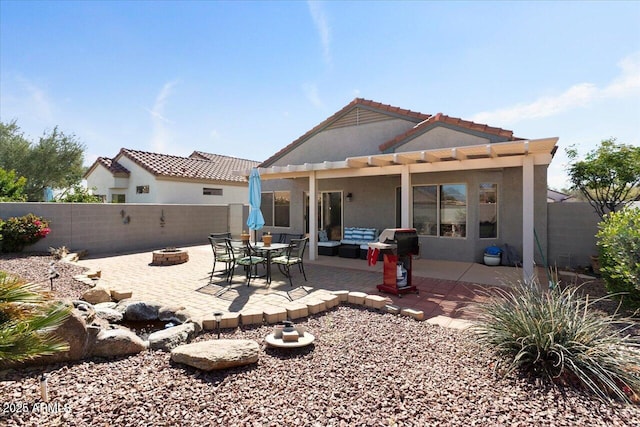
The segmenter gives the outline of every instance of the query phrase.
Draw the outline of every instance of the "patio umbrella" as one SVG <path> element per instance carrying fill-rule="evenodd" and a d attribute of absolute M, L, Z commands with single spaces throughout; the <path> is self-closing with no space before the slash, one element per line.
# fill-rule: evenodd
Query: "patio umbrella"
<path fill-rule="evenodd" d="M 265 222 L 260 208 L 261 204 L 261 181 L 259 173 L 257 169 L 253 168 L 249 177 L 249 201 L 250 209 L 247 224 L 250 230 L 257 230 L 262 228 Z M 256 240 L 256 236 L 254 233 L 254 241 Z"/>

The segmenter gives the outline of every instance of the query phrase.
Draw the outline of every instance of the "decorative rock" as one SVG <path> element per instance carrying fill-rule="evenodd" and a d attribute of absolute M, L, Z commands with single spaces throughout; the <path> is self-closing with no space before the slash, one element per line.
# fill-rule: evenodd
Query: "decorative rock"
<path fill-rule="evenodd" d="M 287 311 L 285 308 L 273 306 L 269 306 L 263 310 L 265 320 L 267 324 L 273 324 L 285 321 L 287 318 Z"/>
<path fill-rule="evenodd" d="M 113 309 L 116 307 L 117 303 L 112 301 L 108 302 L 106 302 L 102 303 L 94 304 L 94 308 L 96 309 L 100 308 L 104 309 L 105 308 L 109 308 Z"/>
<path fill-rule="evenodd" d="M 97 317 L 105 320 L 111 323 L 119 323 L 123 318 L 123 314 L 120 312 L 112 308 L 95 307 L 95 312 Z"/>
<path fill-rule="evenodd" d="M 387 297 L 383 297 L 378 295 L 368 295 L 365 299 L 365 306 L 375 309 L 380 309 L 384 308 L 384 307 L 388 301 Z"/>
<path fill-rule="evenodd" d="M 348 301 L 350 304 L 363 305 L 365 304 L 365 299 L 367 295 L 366 293 L 360 292 L 349 292 L 348 297 Z"/>
<path fill-rule="evenodd" d="M 133 321 L 139 321 L 158 320 L 158 312 L 161 307 L 159 303 L 139 301 L 128 301 L 124 304 L 119 304 L 116 309 L 124 308 L 123 312 L 124 320 Z"/>
<path fill-rule="evenodd" d="M 92 304 L 107 302 L 111 302 L 111 294 L 109 290 L 101 286 L 97 286 L 93 288 L 87 290 L 82 294 L 82 299 Z"/>
<path fill-rule="evenodd" d="M 188 342 L 195 334 L 195 325 L 191 322 L 164 329 L 150 334 L 148 338 L 150 349 L 159 349 L 165 351 L 169 351 L 179 346 Z"/>
<path fill-rule="evenodd" d="M 98 333 L 94 347 L 92 352 L 92 356 L 107 357 L 135 354 L 145 350 L 148 346 L 143 340 L 129 329 L 120 329 L 102 330 Z"/>
<path fill-rule="evenodd" d="M 115 301 L 121 301 L 132 297 L 132 291 L 127 291 L 111 290 L 111 298 Z"/>
<path fill-rule="evenodd" d="M 171 321 L 178 320 L 176 314 L 178 312 L 186 308 L 183 306 L 164 306 L 159 309 L 158 314 L 158 319 L 161 321 Z M 176 323 L 184 323 L 184 319 L 183 321 L 173 322 Z"/>
<path fill-rule="evenodd" d="M 221 339 L 185 344 L 174 348 L 171 352 L 171 359 L 172 361 L 194 367 L 201 370 L 207 371 L 223 369 L 255 363 L 257 362 L 260 348 L 257 342 L 252 340 L 229 340 Z"/>
<path fill-rule="evenodd" d="M 69 350 L 48 356 L 39 357 L 29 362 L 29 364 L 42 365 L 64 361 L 69 361 L 80 360 L 87 356 L 88 350 L 91 344 L 87 330 L 87 326 L 82 316 L 77 310 L 73 310 L 70 315 L 52 334 L 69 344 Z"/>

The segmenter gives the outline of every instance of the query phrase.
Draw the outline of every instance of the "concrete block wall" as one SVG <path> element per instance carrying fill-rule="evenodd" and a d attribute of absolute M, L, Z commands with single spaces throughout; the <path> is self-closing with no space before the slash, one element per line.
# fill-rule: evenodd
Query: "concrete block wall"
<path fill-rule="evenodd" d="M 87 250 L 92 254 L 125 252 L 138 250 L 157 249 L 169 246 L 181 246 L 207 243 L 207 237 L 209 233 L 229 231 L 229 207 L 225 205 L 187 205 L 123 204 L 37 203 L 0 203 L 0 219 L 32 213 L 48 220 L 52 231 L 46 238 L 31 246 L 27 247 L 24 251 L 47 251 L 49 247 L 58 247 L 65 246 L 72 250 Z"/>
<path fill-rule="evenodd" d="M 550 266 L 557 266 L 560 270 L 567 267 L 590 266 L 590 256 L 598 253 L 595 235 L 598 230 L 599 217 L 588 202 L 565 202 L 563 203 L 548 203 L 548 226 L 547 230 L 548 246 L 548 262 Z"/>

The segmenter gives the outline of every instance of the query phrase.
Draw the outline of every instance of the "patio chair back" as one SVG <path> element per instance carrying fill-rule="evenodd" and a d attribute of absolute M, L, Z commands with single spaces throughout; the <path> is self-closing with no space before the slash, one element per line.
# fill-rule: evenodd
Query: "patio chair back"
<path fill-rule="evenodd" d="M 236 262 L 235 254 L 231 245 L 231 239 L 224 237 L 216 237 L 208 236 L 214 255 L 214 260 L 210 280 L 212 280 L 216 264 L 218 262 L 224 263 L 226 268 L 225 274 L 228 281 L 232 281 L 233 270 L 235 266 Z"/>

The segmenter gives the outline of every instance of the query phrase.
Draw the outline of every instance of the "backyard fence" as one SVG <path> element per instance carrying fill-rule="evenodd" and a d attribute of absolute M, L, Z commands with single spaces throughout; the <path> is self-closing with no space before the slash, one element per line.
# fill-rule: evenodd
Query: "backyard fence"
<path fill-rule="evenodd" d="M 73 251 L 86 250 L 91 254 L 127 252 L 207 243 L 207 237 L 210 233 L 230 231 L 230 216 L 246 218 L 246 209 L 241 205 L 107 204 L 64 203 L 0 203 L 0 218 L 16 217 L 32 213 L 48 220 L 51 231 L 47 237 L 26 249 L 28 251 L 47 251 L 49 247 L 58 248 L 64 246 Z M 238 218 L 232 218 L 231 224 L 239 224 Z"/>
<path fill-rule="evenodd" d="M 100 204 L 68 203 L 0 203 L 0 218 L 25 215 L 31 213 L 49 220 L 51 232 L 46 238 L 27 248 L 28 251 L 47 251 L 49 247 L 65 246 L 72 250 L 87 250 L 92 254 L 114 253 L 164 248 L 170 246 L 205 244 L 209 233 L 230 231 L 235 236 L 239 236 L 246 223 L 249 207 L 241 205 L 186 205 L 164 204 Z M 589 265 L 589 256 L 597 253 L 595 236 L 599 219 L 589 204 L 580 202 L 570 203 L 548 203 L 547 256 L 548 265 L 560 268 Z"/>

